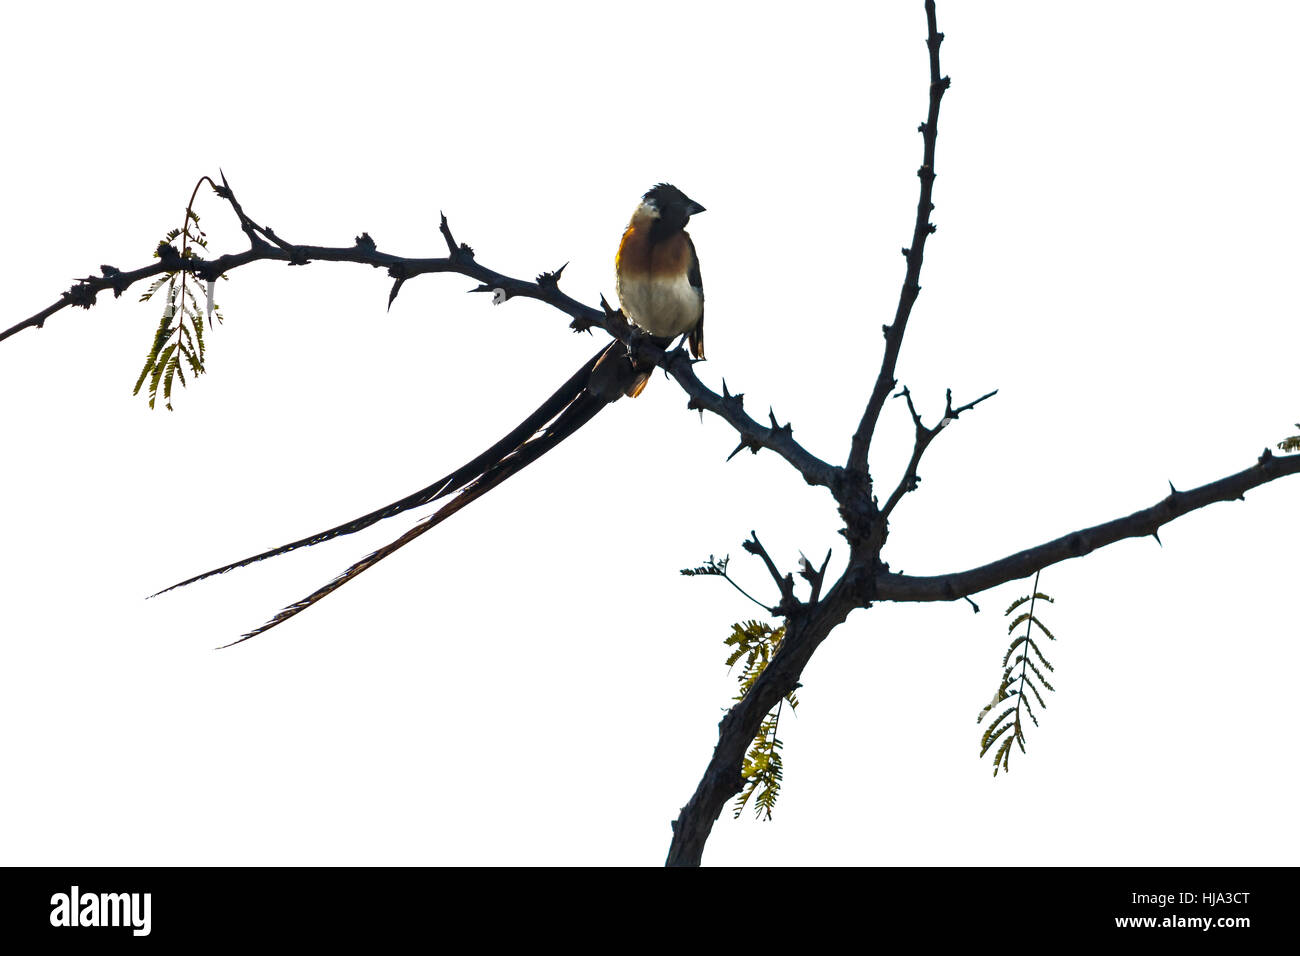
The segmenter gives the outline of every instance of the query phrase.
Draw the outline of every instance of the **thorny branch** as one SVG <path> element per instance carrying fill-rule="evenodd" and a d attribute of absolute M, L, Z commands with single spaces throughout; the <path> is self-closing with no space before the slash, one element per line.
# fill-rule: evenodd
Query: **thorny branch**
<path fill-rule="evenodd" d="M 1256 464 L 1240 472 L 1187 491 L 1174 490 L 1157 504 L 1124 517 L 1073 532 L 1042 544 L 967 571 L 926 577 L 887 573 L 877 575 L 873 584 L 875 598 L 879 600 L 918 602 L 955 600 L 1007 582 L 1024 578 L 1049 565 L 1084 555 L 1125 538 L 1149 536 L 1157 538 L 1160 527 L 1181 516 L 1216 502 L 1242 500 L 1246 491 L 1281 477 L 1300 473 L 1300 455 L 1276 457 L 1266 448 Z"/>
<path fill-rule="evenodd" d="M 689 397 L 688 408 L 707 411 L 723 419 L 740 434 L 743 447 L 770 449 L 788 461 L 810 484 L 838 492 L 841 470 L 814 456 L 793 439 L 789 425 L 778 426 L 773 415 L 771 428 L 758 423 L 744 411 L 742 395 L 716 394 L 696 376 L 691 359 L 680 348 L 667 353 L 611 319 L 611 313 L 583 304 L 559 290 L 558 281 L 563 268 L 540 274 L 534 282 L 507 276 L 479 263 L 470 245 L 455 242 L 444 214 L 439 229 L 448 247 L 447 257 L 409 258 L 381 252 L 367 232 L 357 237 L 353 246 L 335 247 L 288 243 L 247 215 L 222 174 L 222 185 L 212 187 L 233 209 L 250 244 L 250 249 L 207 260 L 197 256 L 185 258 L 171 245 L 160 246 L 158 263 L 125 272 L 111 266 L 101 266 L 101 275 L 80 278 L 51 305 L 0 333 L 0 341 L 28 328 L 42 328 L 49 317 L 70 306 L 90 309 L 101 291 L 111 290 L 116 298 L 135 283 L 169 271 L 183 271 L 210 280 L 253 262 L 270 260 L 303 266 L 314 260 L 358 263 L 386 269 L 394 281 L 388 300 L 390 307 L 403 283 L 416 276 L 433 273 L 455 273 L 475 279 L 480 283 L 472 292 L 503 292 L 505 299 L 520 297 L 536 299 L 569 316 L 575 332 L 601 328 L 623 341 L 641 357 L 656 363 L 675 379 Z"/>
<path fill-rule="evenodd" d="M 935 175 L 935 157 L 939 112 L 942 98 L 950 83 L 949 78 L 941 75 L 939 50 L 944 37 L 938 30 L 933 0 L 925 2 L 928 30 L 927 43 L 930 73 L 928 116 L 919 128 L 924 142 L 922 166 L 916 171 L 920 181 L 920 192 L 911 245 L 902 250 L 908 264 L 893 324 L 884 327 L 885 351 L 875 385 L 856 433 L 853 438 L 847 465 L 850 470 L 866 474 L 870 445 L 886 398 L 896 384 L 894 374 L 908 320 L 921 288 L 919 282 L 926 240 L 938 228 L 928 219 L 934 208 L 932 197 Z M 868 475 L 866 491 L 870 492 L 870 479 Z"/>
<path fill-rule="evenodd" d="M 970 409 L 996 394 L 997 389 L 958 408 L 953 409 L 951 389 L 947 390 L 947 397 L 945 413 L 939 424 L 933 428 L 926 428 L 912 401 L 910 391 L 905 387 L 895 397 L 904 397 L 915 426 L 914 450 L 903 477 L 881 511 L 881 515 L 887 519 L 905 494 L 916 489 L 920 480 L 917 474 L 917 469 L 922 456 L 933 440 L 942 430 L 958 418 L 961 413 Z"/>
<path fill-rule="evenodd" d="M 878 555 L 885 542 L 887 522 L 878 514 L 867 469 L 868 449 L 885 399 L 896 383 L 893 375 L 910 311 L 917 295 L 925 241 L 935 228 L 929 224 L 939 103 L 950 82 L 940 73 L 939 50 L 943 35 L 938 32 L 934 1 L 925 0 L 931 80 L 927 121 L 920 128 L 924 141 L 924 157 L 919 173 L 921 188 L 912 245 L 906 251 L 907 271 L 893 325 L 885 327 L 886 348 L 874 389 L 853 441 L 844 473 L 834 490 L 850 546 L 849 567 L 822 599 L 818 583 L 813 601 L 804 604 L 782 596 L 787 628 L 781 647 L 746 697 L 730 710 L 720 725 L 718 744 L 697 790 L 674 823 L 668 865 L 698 865 L 711 827 L 729 798 L 743 786 L 740 770 L 745 749 L 758 732 L 765 714 L 793 689 L 817 645 L 857 607 L 868 606 L 873 597 L 871 579 L 881 565 Z M 779 585 L 783 579 L 755 537 L 744 546 L 762 557 Z"/>

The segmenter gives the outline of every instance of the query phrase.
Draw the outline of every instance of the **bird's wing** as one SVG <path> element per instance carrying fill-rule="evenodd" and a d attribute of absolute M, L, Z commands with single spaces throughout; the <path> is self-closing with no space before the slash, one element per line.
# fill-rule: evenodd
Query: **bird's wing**
<path fill-rule="evenodd" d="M 619 343 L 613 343 L 597 353 L 533 413 L 499 441 L 469 462 L 424 488 L 365 515 L 329 529 L 189 578 L 156 592 L 152 597 L 219 574 L 295 550 L 359 531 L 387 518 L 457 492 L 476 480 L 517 451 L 544 427 L 573 404 L 586 388 L 596 364 Z"/>
<path fill-rule="evenodd" d="M 699 260 L 693 242 L 687 233 L 687 241 L 689 245 L 691 261 L 687 277 L 689 283 L 699 296 L 701 307 L 700 317 L 696 326 L 689 334 L 688 340 L 692 354 L 696 359 L 704 359 L 704 344 L 703 329 L 704 317 L 703 313 L 704 293 Z"/>

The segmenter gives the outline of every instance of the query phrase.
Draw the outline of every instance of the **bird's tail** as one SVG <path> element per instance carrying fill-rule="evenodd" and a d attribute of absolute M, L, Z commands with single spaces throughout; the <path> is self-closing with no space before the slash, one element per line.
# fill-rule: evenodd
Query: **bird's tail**
<path fill-rule="evenodd" d="M 447 496 L 453 496 L 434 513 L 394 541 L 352 565 L 325 586 L 284 609 L 266 623 L 231 643 L 237 644 L 276 626 L 306 609 L 532 463 L 590 421 L 603 408 L 623 395 L 640 394 L 654 366 L 635 363 L 622 343 L 615 341 L 597 353 L 527 419 L 479 456 L 425 488 L 352 521 L 188 579 L 156 593 L 162 593 L 220 573 L 366 528 L 386 518 Z"/>
<path fill-rule="evenodd" d="M 518 449 L 570 405 L 588 387 L 595 366 L 619 343 L 611 343 L 594 356 L 527 418 L 505 436 L 471 461 L 422 489 L 362 516 L 329 529 L 205 572 L 171 585 L 150 596 L 154 597 L 189 584 L 301 548 L 360 531 L 380 521 L 454 493 L 461 489 Z"/>
<path fill-rule="evenodd" d="M 578 430 L 611 401 L 584 389 L 544 433 L 524 443 L 463 487 L 459 493 L 436 512 L 413 527 L 400 537 L 357 562 L 318 590 L 283 609 L 270 620 L 224 647 L 233 646 L 267 631 L 305 610 L 402 547 L 414 540 L 533 462 Z"/>

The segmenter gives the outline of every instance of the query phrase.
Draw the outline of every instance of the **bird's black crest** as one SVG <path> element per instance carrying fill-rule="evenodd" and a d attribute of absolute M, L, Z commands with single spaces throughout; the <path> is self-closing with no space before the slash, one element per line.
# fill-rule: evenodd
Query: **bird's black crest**
<path fill-rule="evenodd" d="M 643 201 L 652 202 L 659 211 L 660 216 L 653 228 L 653 234 L 658 238 L 665 237 L 684 228 L 692 215 L 704 211 L 704 207 L 687 196 L 679 188 L 667 183 L 658 183 L 643 195 Z"/>

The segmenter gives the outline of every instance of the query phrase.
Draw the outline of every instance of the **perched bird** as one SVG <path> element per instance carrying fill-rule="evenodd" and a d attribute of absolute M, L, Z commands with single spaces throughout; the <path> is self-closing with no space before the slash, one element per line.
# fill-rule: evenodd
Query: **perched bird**
<path fill-rule="evenodd" d="M 532 463 L 592 419 L 596 413 L 625 394 L 635 398 L 644 388 L 654 368 L 636 362 L 622 342 L 614 341 L 600 350 L 523 422 L 476 458 L 423 489 L 349 522 L 195 576 L 157 592 L 154 596 L 234 569 L 361 530 L 384 519 L 440 499 L 449 499 L 440 509 L 394 541 L 357 562 L 322 588 L 280 611 L 273 619 L 231 643 L 241 643 L 296 615 Z M 642 197 L 622 237 L 615 263 L 617 289 L 623 314 L 633 326 L 663 348 L 679 335 L 686 335 L 693 357 L 703 358 L 703 291 L 698 256 L 685 228 L 691 216 L 705 209 L 670 184 L 657 184 Z"/>
<path fill-rule="evenodd" d="M 623 236 L 616 259 L 617 290 L 623 312 L 630 322 L 652 336 L 670 339 L 686 334 L 694 358 L 703 358 L 703 289 L 699 261 L 693 242 L 684 228 L 692 215 L 706 210 L 670 184 L 659 184 L 645 194 Z"/>

